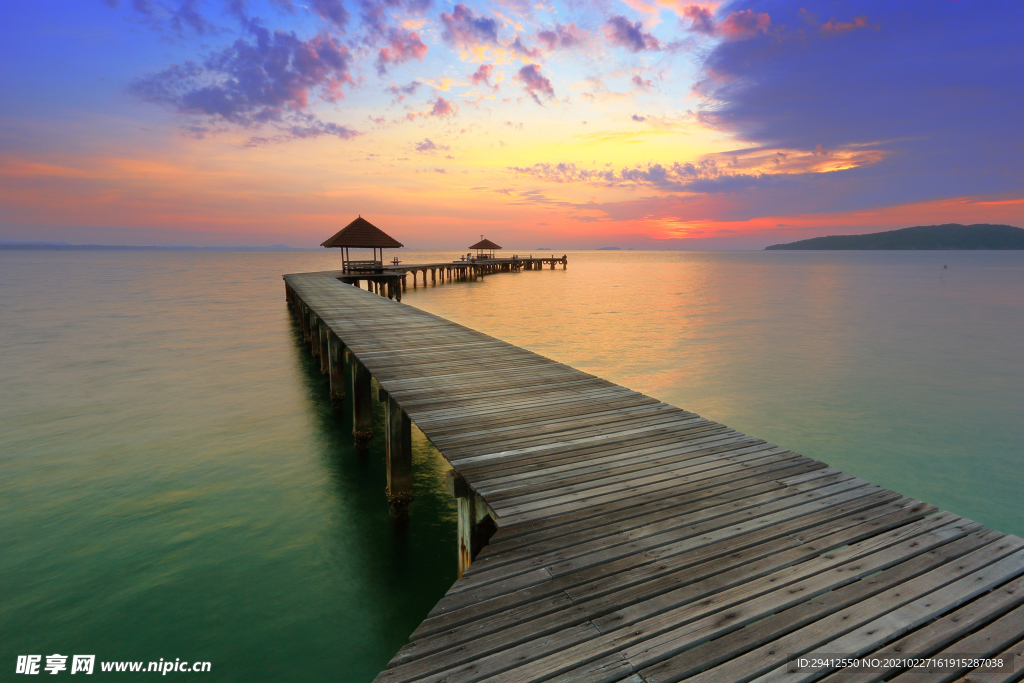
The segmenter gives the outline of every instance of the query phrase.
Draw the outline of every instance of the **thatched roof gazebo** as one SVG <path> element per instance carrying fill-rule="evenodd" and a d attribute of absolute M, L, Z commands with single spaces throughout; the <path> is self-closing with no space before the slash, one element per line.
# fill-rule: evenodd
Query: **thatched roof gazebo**
<path fill-rule="evenodd" d="M 492 259 L 496 257 L 493 251 L 502 249 L 502 247 L 491 241 L 485 238 L 481 234 L 481 240 L 468 248 L 475 250 L 477 251 L 476 259 L 488 258 Z"/>
<path fill-rule="evenodd" d="M 382 267 L 384 249 L 401 249 L 404 245 L 385 233 L 365 219 L 360 216 L 320 245 L 326 248 L 340 248 L 342 253 L 343 271 L 376 269 Z M 373 259 L 369 261 L 363 260 L 352 261 L 349 252 L 350 248 L 365 249 L 373 249 Z"/>

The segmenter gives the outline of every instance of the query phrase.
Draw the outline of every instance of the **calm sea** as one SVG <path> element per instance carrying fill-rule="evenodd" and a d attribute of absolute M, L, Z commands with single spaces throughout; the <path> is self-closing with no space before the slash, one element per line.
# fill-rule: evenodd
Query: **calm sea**
<path fill-rule="evenodd" d="M 104 661 L 210 660 L 206 681 L 370 681 L 455 578 L 455 515 L 442 483 L 446 463 L 414 433 L 415 499 L 406 526 L 388 516 L 380 438 L 363 454 L 352 448 L 350 419 L 334 413 L 323 381 L 286 314 L 280 274 L 338 267 L 337 253 L 0 251 L 0 637 L 3 669 L 12 674 L 17 654 L 93 654 Z M 920 252 L 572 252 L 568 270 L 493 275 L 480 282 L 410 289 L 404 301 L 1007 532 L 1024 533 L 1024 253 Z M 406 262 L 452 258 L 452 254 L 404 253 Z"/>

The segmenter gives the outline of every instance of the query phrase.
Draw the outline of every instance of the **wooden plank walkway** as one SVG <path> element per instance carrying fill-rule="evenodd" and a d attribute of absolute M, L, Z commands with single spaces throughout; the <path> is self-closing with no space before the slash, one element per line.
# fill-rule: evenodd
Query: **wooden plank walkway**
<path fill-rule="evenodd" d="M 1024 558 L 1024 541 L 886 490 L 821 463 L 420 310 L 338 282 L 330 273 L 286 275 L 287 286 L 336 334 L 489 507 L 498 531 L 376 680 L 381 683 L 562 682 L 597 683 L 619 681 L 632 683 L 776 681 L 1019 681 L 1024 674 Z M 877 670 L 796 670 L 790 660 L 807 652 L 849 656 L 1001 656 L 1014 663 L 1011 671 L 976 670 L 967 664 L 946 671 L 890 666 Z"/>

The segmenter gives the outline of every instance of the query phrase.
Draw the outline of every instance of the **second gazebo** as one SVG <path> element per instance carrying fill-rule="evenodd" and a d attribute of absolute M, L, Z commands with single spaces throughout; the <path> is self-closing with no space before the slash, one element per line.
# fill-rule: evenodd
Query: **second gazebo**
<path fill-rule="evenodd" d="M 481 235 L 481 240 L 468 248 L 476 250 L 476 259 L 495 259 L 495 250 L 499 250 L 503 248 L 488 239 L 484 239 L 483 235 Z"/>

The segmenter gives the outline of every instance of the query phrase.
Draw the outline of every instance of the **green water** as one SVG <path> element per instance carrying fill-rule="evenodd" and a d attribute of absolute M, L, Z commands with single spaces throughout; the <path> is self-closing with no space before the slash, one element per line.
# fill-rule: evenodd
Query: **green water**
<path fill-rule="evenodd" d="M 414 432 L 415 499 L 407 526 L 388 516 L 380 438 L 361 454 L 351 444 L 349 419 L 334 413 L 321 377 L 286 315 L 280 274 L 337 267 L 337 253 L 27 252 L 0 251 L 0 571 L 2 666 L 12 675 L 17 654 L 96 654 L 98 660 L 209 660 L 210 674 L 167 674 L 179 680 L 258 681 L 370 681 L 455 577 L 455 512 L 442 484 L 444 461 Z M 1012 533 L 1024 533 L 1024 253 L 628 253 L 571 253 L 569 270 L 492 275 L 480 282 L 408 290 L 405 301 L 816 458 L 878 483 Z M 437 260 L 438 254 L 403 254 L 404 261 Z"/>

